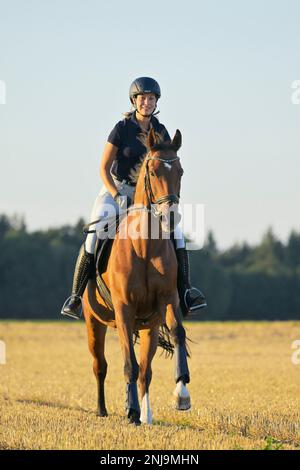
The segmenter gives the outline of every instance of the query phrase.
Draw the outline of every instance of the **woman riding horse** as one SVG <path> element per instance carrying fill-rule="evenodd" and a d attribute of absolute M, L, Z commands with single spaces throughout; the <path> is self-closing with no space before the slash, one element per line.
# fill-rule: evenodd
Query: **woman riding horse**
<path fill-rule="evenodd" d="M 100 172 L 104 185 L 96 199 L 92 210 L 91 221 L 99 219 L 98 230 L 104 227 L 107 222 L 107 209 L 109 205 L 118 213 L 124 213 L 132 202 L 135 187 L 135 183 L 130 179 L 130 173 L 140 161 L 146 150 L 141 137 L 146 137 L 151 128 L 159 134 L 164 136 L 164 141 L 171 142 L 170 137 L 164 125 L 160 123 L 154 114 L 157 106 L 157 102 L 161 95 L 159 84 L 153 79 L 148 77 L 139 77 L 130 85 L 129 96 L 134 109 L 126 115 L 125 119 L 118 122 L 109 135 L 102 157 Z M 97 238 L 97 233 L 89 233 L 79 252 L 74 273 L 72 293 L 63 305 L 61 313 L 79 320 L 82 313 L 82 302 L 81 298 L 85 290 L 88 280 L 94 271 L 94 255 Z M 195 288 L 191 287 L 190 281 L 188 253 L 185 247 L 185 241 L 180 227 L 177 225 L 174 235 L 177 260 L 178 264 L 177 283 L 181 309 L 184 317 L 191 312 L 206 306 L 206 301 L 202 292 Z"/>

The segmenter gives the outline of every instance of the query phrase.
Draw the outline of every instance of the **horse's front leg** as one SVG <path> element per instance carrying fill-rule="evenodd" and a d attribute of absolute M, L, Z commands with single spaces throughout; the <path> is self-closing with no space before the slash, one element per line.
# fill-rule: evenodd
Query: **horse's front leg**
<path fill-rule="evenodd" d="M 126 384 L 126 406 L 127 416 L 130 422 L 137 425 L 141 424 L 140 419 L 140 410 L 137 387 L 137 381 L 139 373 L 139 367 L 136 359 L 133 342 L 134 310 L 127 305 L 120 303 L 118 304 L 114 303 L 116 324 L 119 336 L 121 348 L 124 360 L 124 373 Z"/>
<path fill-rule="evenodd" d="M 142 400 L 141 415 L 141 422 L 145 424 L 152 424 L 152 415 L 150 406 L 149 393 L 149 387 L 151 382 L 152 376 L 152 371 L 151 366 L 152 360 L 156 352 L 158 343 L 158 336 L 159 326 L 156 326 L 151 329 L 140 330 L 140 360 L 139 381 L 140 395 Z"/>
<path fill-rule="evenodd" d="M 176 301 L 167 304 L 166 319 L 166 323 L 174 342 L 175 350 L 175 377 L 176 387 L 174 391 L 175 399 L 175 405 L 178 410 L 188 410 L 191 406 L 190 395 L 186 385 L 190 381 L 190 377 L 187 359 L 186 334 L 179 315 L 177 314 Z"/>
<path fill-rule="evenodd" d="M 96 378 L 98 395 L 97 400 L 97 416 L 102 417 L 107 416 L 107 412 L 105 402 L 104 384 L 107 372 L 107 364 L 104 352 L 105 346 L 105 338 L 107 327 L 99 322 L 87 309 L 84 309 L 84 315 L 87 328 L 88 336 L 89 349 L 94 359 L 93 366 L 93 370 Z"/>

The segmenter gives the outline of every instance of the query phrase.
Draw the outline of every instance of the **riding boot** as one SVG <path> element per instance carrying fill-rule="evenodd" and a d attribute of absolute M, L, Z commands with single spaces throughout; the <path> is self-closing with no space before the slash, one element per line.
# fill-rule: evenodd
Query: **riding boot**
<path fill-rule="evenodd" d="M 190 279 L 190 272 L 188 251 L 184 248 L 175 249 L 178 263 L 177 284 L 178 291 L 180 300 L 180 305 L 182 312 L 183 316 L 185 317 L 190 313 L 194 311 L 207 306 L 206 300 L 204 294 L 198 289 L 191 286 Z"/>
<path fill-rule="evenodd" d="M 84 244 L 83 244 L 80 249 L 78 257 L 76 262 L 74 274 L 72 292 L 71 296 L 67 299 L 62 308 L 61 313 L 63 315 L 69 316 L 73 318 L 78 319 L 82 316 L 82 302 L 81 297 L 83 294 L 86 287 L 88 281 L 94 269 L 94 255 L 86 252 Z"/>

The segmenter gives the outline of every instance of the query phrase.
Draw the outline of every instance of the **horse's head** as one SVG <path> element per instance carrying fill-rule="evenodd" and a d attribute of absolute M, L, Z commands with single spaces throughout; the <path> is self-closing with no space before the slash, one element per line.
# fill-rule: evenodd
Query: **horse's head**
<path fill-rule="evenodd" d="M 180 220 L 180 216 L 178 212 L 178 204 L 180 196 L 180 191 L 181 179 L 183 172 L 177 152 L 181 145 L 181 132 L 177 130 L 174 137 L 171 142 L 163 141 L 162 137 L 151 129 L 145 142 L 147 148 L 147 152 L 142 165 L 137 184 L 137 192 L 143 191 L 144 197 L 144 201 L 149 209 L 154 209 L 155 215 L 160 217 L 161 225 L 163 231 L 169 233 L 173 232 Z"/>

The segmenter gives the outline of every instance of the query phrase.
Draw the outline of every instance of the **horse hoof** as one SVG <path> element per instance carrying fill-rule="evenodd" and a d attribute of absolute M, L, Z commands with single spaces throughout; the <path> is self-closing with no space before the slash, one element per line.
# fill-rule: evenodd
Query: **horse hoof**
<path fill-rule="evenodd" d="M 96 412 L 96 416 L 99 417 L 107 417 L 108 415 L 107 411 L 105 410 L 99 410 Z"/>
<path fill-rule="evenodd" d="M 135 418 L 132 417 L 128 418 L 129 424 L 135 425 L 136 426 L 140 426 L 141 424 L 141 422 L 139 418 Z"/>
<path fill-rule="evenodd" d="M 129 424 L 133 424 L 137 426 L 140 426 L 141 424 L 140 417 L 140 413 L 135 410 L 131 410 L 128 412 L 128 416 Z"/>
<path fill-rule="evenodd" d="M 141 421 L 130 421 L 129 419 L 129 424 L 135 426 L 141 426 Z"/>
<path fill-rule="evenodd" d="M 175 403 L 175 407 L 176 409 L 181 411 L 185 411 L 191 408 L 191 404 L 190 395 L 188 390 L 184 382 L 183 381 L 179 381 L 176 386 L 175 391 L 174 389 Z"/>
<path fill-rule="evenodd" d="M 191 404 L 190 397 L 176 397 L 175 402 L 175 409 L 181 411 L 186 411 L 190 409 L 191 408 Z"/>

